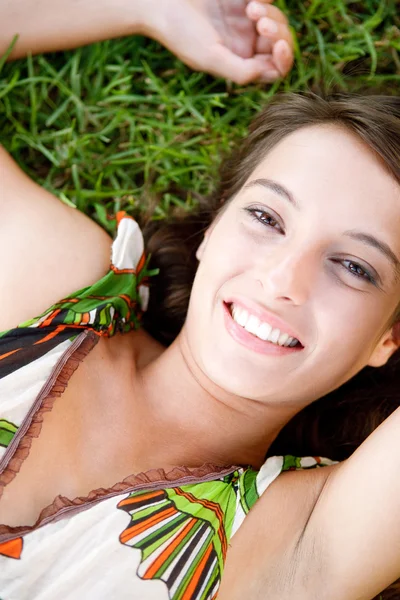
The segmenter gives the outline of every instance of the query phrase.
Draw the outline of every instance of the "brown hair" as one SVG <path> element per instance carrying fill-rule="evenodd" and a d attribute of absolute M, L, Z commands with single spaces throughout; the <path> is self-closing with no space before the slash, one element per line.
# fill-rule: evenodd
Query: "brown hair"
<path fill-rule="evenodd" d="M 308 93 L 277 95 L 253 121 L 248 136 L 234 153 L 221 165 L 219 186 L 211 197 L 199 200 L 198 209 L 191 214 L 165 222 L 149 222 L 144 229 L 146 248 L 151 254 L 151 267 L 160 268 L 160 274 L 152 279 L 149 308 L 144 318 L 144 325 L 151 335 L 166 345 L 172 342 L 182 327 L 186 316 L 191 289 L 198 263 L 195 254 L 205 231 L 221 209 L 242 187 L 257 165 L 276 144 L 291 133 L 303 127 L 332 123 L 345 128 L 359 137 L 373 151 L 400 185 L 400 98 L 393 96 L 365 96 L 341 94 L 323 97 Z M 294 454 L 298 456 L 317 455 L 339 460 L 347 458 L 400 404 L 400 356 L 398 351 L 385 366 L 378 369 L 367 367 L 340 388 L 308 406 L 288 423 L 268 451 L 268 455 Z M 400 597 L 400 580 L 381 595 L 383 600 L 393 600 Z M 392 323 L 400 320 L 400 304 Z"/>

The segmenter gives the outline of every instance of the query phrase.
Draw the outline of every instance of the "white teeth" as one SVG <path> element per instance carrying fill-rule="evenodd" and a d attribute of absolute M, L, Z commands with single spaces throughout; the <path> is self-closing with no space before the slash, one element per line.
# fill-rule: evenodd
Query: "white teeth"
<path fill-rule="evenodd" d="M 281 334 L 278 340 L 278 344 L 281 346 L 284 346 L 289 337 L 290 336 L 286 333 L 282 333 L 284 334 Z"/>
<path fill-rule="evenodd" d="M 249 314 L 247 310 L 237 305 L 231 305 L 231 313 L 233 318 L 238 324 L 257 337 L 264 341 L 268 341 L 281 346 L 292 347 L 298 344 L 298 340 L 290 336 L 286 333 L 281 333 L 280 329 L 274 328 L 269 324 L 265 322 L 262 322 L 254 315 Z"/>
<path fill-rule="evenodd" d="M 264 322 L 265 323 L 262 323 L 258 329 L 257 334 L 257 336 L 261 339 L 265 341 L 267 341 L 270 334 L 272 330 L 272 328 L 269 324 Z"/>
<path fill-rule="evenodd" d="M 269 336 L 269 337 L 268 341 L 272 341 L 271 342 L 276 344 L 278 341 L 279 337 L 281 333 L 279 329 L 278 328 L 274 328 L 276 329 L 273 329 Z"/>
<path fill-rule="evenodd" d="M 245 327 L 246 324 L 249 316 L 248 312 L 244 309 L 238 309 L 237 321 L 240 326 Z"/>
<path fill-rule="evenodd" d="M 259 319 L 253 315 L 250 315 L 245 326 L 245 329 L 249 332 L 257 336 L 257 332 L 259 327 L 261 323 Z"/>

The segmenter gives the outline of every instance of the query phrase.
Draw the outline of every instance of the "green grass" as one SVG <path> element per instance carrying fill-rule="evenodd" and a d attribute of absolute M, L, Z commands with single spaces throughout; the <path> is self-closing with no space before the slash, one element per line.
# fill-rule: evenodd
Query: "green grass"
<path fill-rule="evenodd" d="M 209 193 L 213 186 L 220 159 L 245 131 L 251 118 L 270 96 L 279 90 L 319 89 L 322 85 L 351 90 L 369 88 L 390 93 L 400 89 L 400 18 L 394 0 L 366 0 L 359 2 L 336 0 L 281 0 L 276 3 L 289 15 L 296 38 L 296 64 L 289 78 L 271 86 L 253 85 L 241 88 L 203 74 L 192 72 L 156 43 L 138 36 L 96 44 L 74 51 L 35 57 L 0 65 L 0 141 L 35 180 L 62 199 L 94 217 L 109 230 L 113 228 L 107 218 L 121 208 L 136 213 L 140 208 L 162 219 L 177 205 L 189 209 L 195 204 L 197 194 Z"/>

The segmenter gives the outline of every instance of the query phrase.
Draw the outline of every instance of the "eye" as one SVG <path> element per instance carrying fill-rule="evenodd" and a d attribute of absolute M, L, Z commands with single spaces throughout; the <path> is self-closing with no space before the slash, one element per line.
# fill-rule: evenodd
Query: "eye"
<path fill-rule="evenodd" d="M 263 209 L 257 208 L 246 208 L 245 210 L 251 215 L 252 219 L 263 224 L 264 225 L 273 229 L 277 229 L 278 231 L 283 232 L 282 228 L 276 218 L 268 212 Z"/>
<path fill-rule="evenodd" d="M 364 279 L 376 285 L 376 280 L 372 274 L 363 267 L 354 261 L 349 259 L 340 261 L 336 261 L 343 265 L 345 269 L 349 272 L 355 277 L 359 279 Z"/>

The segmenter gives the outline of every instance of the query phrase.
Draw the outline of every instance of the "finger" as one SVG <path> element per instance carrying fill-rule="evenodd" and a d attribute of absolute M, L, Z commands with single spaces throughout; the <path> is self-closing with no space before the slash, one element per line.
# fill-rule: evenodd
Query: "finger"
<path fill-rule="evenodd" d="M 267 17 L 262 17 L 257 21 L 256 26 L 257 31 L 260 36 L 267 37 L 270 41 L 275 42 L 281 39 L 286 41 L 292 49 L 293 45 L 293 39 L 290 31 L 288 27 L 271 19 Z"/>
<path fill-rule="evenodd" d="M 276 67 L 282 77 L 286 76 L 293 66 L 294 58 L 293 50 L 285 40 L 281 39 L 275 44 L 272 50 L 272 55 L 273 63 Z"/>
<path fill-rule="evenodd" d="M 210 55 L 206 68 L 209 73 L 229 79 L 240 85 L 245 85 L 249 83 L 260 79 L 264 81 L 273 81 L 281 76 L 279 71 L 273 61 L 272 56 L 263 56 L 257 55 L 252 58 L 244 59 L 238 56 L 220 44 Z"/>
<path fill-rule="evenodd" d="M 258 54 L 267 54 L 271 55 L 272 53 L 273 45 L 274 45 L 272 41 L 267 37 L 257 36 L 255 48 L 255 53 Z"/>
<path fill-rule="evenodd" d="M 258 21 L 261 17 L 267 17 L 272 19 L 278 22 L 286 25 L 288 24 L 288 20 L 286 16 L 280 9 L 273 5 L 266 4 L 259 1 L 252 0 L 246 7 L 246 13 L 249 19 L 254 21 Z"/>
<path fill-rule="evenodd" d="M 263 54 L 261 55 L 256 55 L 255 58 L 259 63 L 261 70 L 259 80 L 270 83 L 273 82 L 281 77 L 281 75 L 274 62 L 272 55 L 267 55 Z"/>

